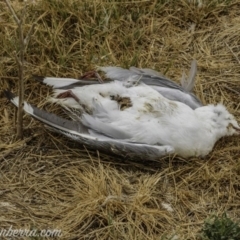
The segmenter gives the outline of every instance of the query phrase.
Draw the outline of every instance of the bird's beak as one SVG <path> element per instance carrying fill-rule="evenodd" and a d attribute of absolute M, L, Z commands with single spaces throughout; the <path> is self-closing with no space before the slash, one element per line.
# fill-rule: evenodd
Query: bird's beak
<path fill-rule="evenodd" d="M 236 130 L 239 135 L 240 135 L 240 127 L 238 127 L 232 126 L 232 128 Z"/>

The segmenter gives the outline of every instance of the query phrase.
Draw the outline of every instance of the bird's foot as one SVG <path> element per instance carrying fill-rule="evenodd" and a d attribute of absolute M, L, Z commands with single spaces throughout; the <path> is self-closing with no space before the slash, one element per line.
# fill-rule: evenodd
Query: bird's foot
<path fill-rule="evenodd" d="M 80 99 L 71 91 L 73 90 L 68 90 L 66 91 L 61 93 L 55 98 L 60 98 L 58 99 L 65 98 L 73 98 L 76 102 L 80 103 Z"/>
<path fill-rule="evenodd" d="M 90 79 L 94 77 L 98 79 L 99 83 L 103 83 L 103 81 L 101 77 L 98 73 L 99 72 L 97 72 L 93 70 L 94 71 L 90 71 L 85 73 L 78 78 L 81 79 Z"/>

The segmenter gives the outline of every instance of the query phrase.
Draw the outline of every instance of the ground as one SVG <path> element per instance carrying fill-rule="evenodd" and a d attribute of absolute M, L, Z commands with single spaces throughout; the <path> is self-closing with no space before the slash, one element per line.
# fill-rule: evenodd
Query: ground
<path fill-rule="evenodd" d="M 46 229 L 61 229 L 63 239 L 197 239 L 205 219 L 213 214 L 220 215 L 225 212 L 236 221 L 240 216 L 240 144 L 239 137 L 228 137 L 218 141 L 213 151 L 204 159 L 197 158 L 185 159 L 168 155 L 156 162 L 135 162 L 96 152 L 49 131 L 40 123 L 26 115 L 24 117 L 24 140 L 15 141 L 16 120 L 16 110 L 4 97 L 2 89 L 10 89 L 17 94 L 18 87 L 18 69 L 15 55 L 18 51 L 17 25 L 3 0 L 0 4 L 0 38 L 1 42 L 0 55 L 0 116 L 0 150 L 0 215 L 1 229 L 35 229 L 39 231 Z M 226 1 L 131 1 L 79 1 L 37 0 L 28 2 L 24 31 L 25 35 L 33 23 L 37 22 L 25 55 L 25 99 L 41 108 L 54 112 L 58 111 L 55 106 L 46 105 L 46 98 L 51 92 L 47 87 L 33 81 L 32 74 L 40 75 L 68 77 L 77 77 L 98 66 L 112 65 L 126 67 L 134 66 L 151 68 L 161 72 L 175 81 L 179 82 L 183 71 L 187 72 L 193 59 L 197 59 L 198 69 L 194 93 L 206 104 L 222 102 L 240 123 L 240 21 L 240 0 Z M 24 2 L 12 1 L 12 5 L 20 17 Z M 27 239 L 53 239 L 53 237 L 37 238 L 30 237 Z"/>

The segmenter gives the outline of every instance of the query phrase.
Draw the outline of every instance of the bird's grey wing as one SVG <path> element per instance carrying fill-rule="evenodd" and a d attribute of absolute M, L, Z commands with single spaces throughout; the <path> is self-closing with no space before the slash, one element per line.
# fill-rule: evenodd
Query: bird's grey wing
<path fill-rule="evenodd" d="M 110 154 L 112 153 L 125 158 L 140 160 L 156 160 L 160 158 L 169 154 L 173 154 L 175 149 L 169 146 L 163 146 L 151 145 L 139 143 L 134 143 L 111 139 L 109 138 L 92 138 L 87 135 L 82 135 L 78 133 L 70 133 L 66 131 L 59 129 L 50 127 L 51 131 L 58 132 L 92 149 L 101 151 Z"/>
<path fill-rule="evenodd" d="M 135 67 L 131 67 L 130 70 L 133 74 L 137 74 L 142 75 L 141 81 L 148 85 L 153 86 L 165 87 L 179 90 L 183 92 L 191 92 L 194 86 L 195 82 L 195 78 L 197 71 L 197 64 L 196 60 L 191 61 L 191 66 L 189 74 L 187 79 L 185 79 L 183 75 L 181 82 L 181 86 L 178 84 L 169 79 L 161 73 L 151 69 L 146 68 L 144 69 L 140 69 Z"/>
<path fill-rule="evenodd" d="M 121 68 L 122 67 L 99 67 L 98 69 L 104 72 L 105 72 L 106 77 L 111 79 L 114 80 L 124 81 L 130 78 L 136 78 L 140 79 L 141 82 L 143 82 L 148 85 L 153 86 L 158 86 L 170 88 L 179 89 L 184 92 L 184 89 L 176 83 L 164 77 L 154 75 L 150 75 L 145 72 L 142 70 L 135 68 L 131 67 L 130 70 Z"/>
<path fill-rule="evenodd" d="M 173 148 L 169 146 L 162 146 L 152 145 L 137 143 L 125 142 L 127 141 L 113 139 L 106 136 L 100 137 L 102 136 L 96 137 L 90 135 L 88 130 L 82 123 L 65 119 L 51 113 L 49 113 L 34 106 L 25 102 L 24 103 L 24 111 L 36 119 L 45 124 L 53 131 L 60 133 L 84 145 L 86 145 L 93 149 L 100 150 L 109 153 L 113 153 L 124 157 L 131 158 L 136 158 L 144 160 L 154 159 L 158 159 L 160 157 L 173 152 Z M 18 97 L 16 97 L 9 91 L 5 91 L 6 96 L 17 108 L 19 104 Z"/>
<path fill-rule="evenodd" d="M 113 80 L 125 81 L 126 80 L 130 78 L 139 78 L 141 82 L 145 83 L 147 85 L 152 86 L 156 86 L 175 89 L 185 92 L 185 89 L 176 83 L 169 79 L 164 76 L 161 76 L 161 74 L 149 74 L 149 70 L 147 71 L 143 69 L 139 69 L 134 67 L 132 67 L 128 70 L 129 69 L 124 69 L 120 67 L 99 67 L 99 70 L 103 71 L 107 77 Z"/>
<path fill-rule="evenodd" d="M 128 71 L 128 69 L 124 69 L 120 67 L 99 67 L 98 70 L 105 72 L 106 76 L 110 79 L 123 81 L 131 77 L 139 78 L 143 82 L 148 85 L 152 86 L 156 86 L 176 89 L 185 92 L 190 92 L 194 86 L 197 67 L 196 60 L 192 60 L 191 69 L 187 80 L 182 77 L 182 86 L 181 86 L 169 79 L 159 72 L 148 68 L 140 69 L 135 67 L 131 67 Z M 69 78 L 47 77 L 33 75 L 34 79 L 40 82 L 53 87 L 53 88 L 64 89 L 72 89 L 70 88 L 85 86 L 85 85 L 100 84 L 98 80 L 91 80 L 77 79 Z"/>
<path fill-rule="evenodd" d="M 87 114 L 83 114 L 81 117 L 81 122 L 87 127 L 93 131 L 93 133 L 96 132 L 101 135 L 103 135 L 114 139 L 118 139 L 125 140 L 127 141 L 131 139 L 131 135 L 117 128 L 112 126 L 109 124 L 103 122 L 99 119 Z"/>
<path fill-rule="evenodd" d="M 182 80 L 183 87 L 163 76 L 159 73 L 153 70 L 149 69 L 140 69 L 132 67 L 130 70 L 119 67 L 99 67 L 98 70 L 102 70 L 105 74 L 107 78 L 115 80 L 124 81 L 131 79 L 136 79 L 152 87 L 153 88 L 165 97 L 171 100 L 181 102 L 189 106 L 194 109 L 203 105 L 201 102 L 193 93 L 189 92 L 193 87 L 196 73 L 196 61 L 193 60 L 189 76 L 187 81 Z M 35 79 L 54 88 L 63 89 L 73 89 L 71 88 L 82 86 L 94 84 L 102 84 L 97 80 L 81 80 L 69 78 L 65 78 L 41 77 L 35 76 Z"/>
<path fill-rule="evenodd" d="M 167 78 L 165 76 L 158 72 L 150 69 L 140 69 L 133 67 L 130 68 L 133 72 L 138 73 L 144 74 L 143 75 L 141 79 L 145 84 L 149 85 L 161 94 L 168 99 L 175 101 L 178 101 L 184 103 L 189 106 L 193 109 L 203 106 L 202 102 L 196 97 L 196 95 L 191 92 L 194 86 L 195 82 L 195 78 L 197 71 L 197 64 L 196 60 L 193 60 L 191 64 L 191 68 L 187 79 L 186 80 L 183 76 L 181 82 L 181 86 Z"/>
<path fill-rule="evenodd" d="M 184 88 L 179 85 L 171 80 L 164 77 L 151 76 L 143 74 L 141 78 L 141 81 L 147 85 L 152 86 L 156 86 L 168 88 L 179 90 L 183 92 L 186 92 Z"/>
<path fill-rule="evenodd" d="M 53 128 L 57 128 L 61 130 L 66 130 L 70 133 L 73 131 L 82 134 L 89 134 L 89 129 L 95 131 L 104 136 L 104 138 L 108 137 L 116 139 L 128 139 L 131 137 L 122 131 L 114 128 L 96 119 L 89 115 L 85 114 L 78 118 L 78 119 L 82 121 L 73 121 L 69 120 L 59 117 L 55 114 L 49 113 L 34 106 L 24 101 L 24 111 L 29 114 L 33 117 L 42 122 L 48 125 Z M 5 91 L 6 96 L 17 108 L 19 104 L 19 98 L 14 96 L 10 91 Z"/>
<path fill-rule="evenodd" d="M 83 133 L 81 134 L 88 134 L 88 129 L 80 122 L 72 121 L 59 117 L 55 114 L 49 113 L 34 106 L 26 102 L 24 102 L 24 106 L 23 107 L 24 111 L 36 119 L 49 126 L 53 128 L 56 128 L 61 130 L 65 130 L 67 129 L 71 134 L 71 131 Z M 4 93 L 8 100 L 10 100 L 17 108 L 19 105 L 19 98 L 9 91 L 5 90 Z"/>
<path fill-rule="evenodd" d="M 133 66 L 129 68 L 129 70 L 136 73 L 141 75 L 144 74 L 151 76 L 161 77 L 166 78 L 163 74 L 155 70 L 147 68 L 138 68 Z"/>
<path fill-rule="evenodd" d="M 107 67 L 98 67 L 98 69 L 96 69 L 104 72 L 106 77 L 110 79 L 115 80 L 124 81 L 132 77 L 140 75 L 141 74 L 135 73 L 127 69 L 124 69 L 120 67 L 115 67 L 109 66 Z"/>
<path fill-rule="evenodd" d="M 153 73 L 150 75 L 145 71 L 140 69 L 134 68 L 130 68 L 130 70 L 125 69 L 118 67 L 99 67 L 99 70 L 103 70 L 108 78 L 123 81 L 130 78 L 134 79 L 138 79 L 140 81 L 153 88 L 166 98 L 174 101 L 178 101 L 183 103 L 194 109 L 203 106 L 202 102 L 192 93 L 187 91 L 193 87 L 195 78 L 196 70 L 196 61 L 193 61 L 188 80 L 190 81 L 183 87 L 163 76 L 159 76 L 162 74 Z"/>

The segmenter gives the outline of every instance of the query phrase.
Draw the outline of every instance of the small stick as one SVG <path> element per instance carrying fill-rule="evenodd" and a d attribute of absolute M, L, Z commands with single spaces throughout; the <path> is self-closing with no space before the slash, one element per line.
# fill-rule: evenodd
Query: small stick
<path fill-rule="evenodd" d="M 19 92 L 19 102 L 17 118 L 17 130 L 16 139 L 22 139 L 23 137 L 23 115 L 24 95 L 24 54 L 29 42 L 31 36 L 35 27 L 36 23 L 32 24 L 32 25 L 25 38 L 24 39 L 23 30 L 24 21 L 26 13 L 26 5 L 25 5 L 21 15 L 21 19 L 19 19 L 15 11 L 8 0 L 5 0 L 6 4 L 11 12 L 16 23 L 18 27 L 19 41 L 19 54 L 15 53 L 15 57 L 18 64 L 19 72 L 18 70 L 19 76 L 18 90 Z"/>
<path fill-rule="evenodd" d="M 20 21 L 16 14 L 9 1 L 7 0 L 5 0 L 6 3 L 14 18 L 14 19 L 18 26 L 20 25 Z"/>
<path fill-rule="evenodd" d="M 240 64 L 240 61 L 238 57 L 233 51 L 227 43 L 225 41 L 225 44 L 233 55 L 235 57 L 239 64 Z"/>
<path fill-rule="evenodd" d="M 238 91 L 227 86 L 224 86 L 224 88 L 225 88 L 239 95 L 240 95 L 240 91 L 239 93 Z"/>

